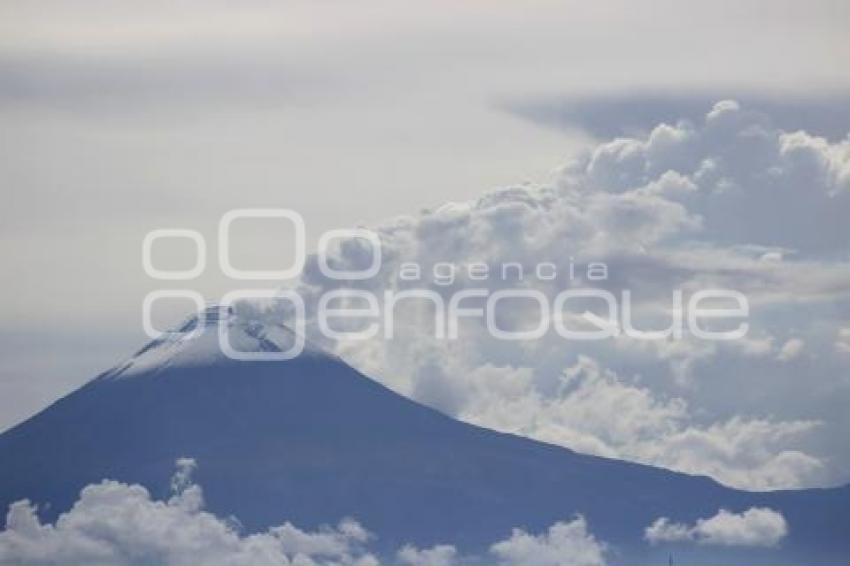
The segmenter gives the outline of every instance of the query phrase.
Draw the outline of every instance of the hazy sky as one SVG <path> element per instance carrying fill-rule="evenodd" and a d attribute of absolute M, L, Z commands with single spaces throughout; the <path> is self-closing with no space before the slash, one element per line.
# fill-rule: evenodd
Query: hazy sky
<path fill-rule="evenodd" d="M 384 219 L 453 201 L 467 201 L 495 187 L 552 181 L 557 170 L 583 149 L 621 134 L 638 135 L 661 121 L 702 117 L 716 100 L 735 97 L 768 112 L 782 130 L 804 129 L 837 142 L 850 129 L 849 4 L 843 1 L 613 2 L 167 2 L 121 3 L 86 1 L 0 2 L 0 163 L 0 255 L 4 263 L 0 309 L 0 430 L 14 424 L 141 346 L 140 309 L 145 293 L 156 286 L 141 269 L 141 240 L 149 230 L 166 226 L 199 229 L 212 243 L 220 214 L 233 207 L 278 206 L 299 210 L 307 221 L 311 241 L 328 228 L 378 224 Z M 256 230 L 243 244 L 243 256 L 258 262 L 281 253 L 266 231 Z M 193 286 L 211 298 L 232 287 L 214 268 Z"/>

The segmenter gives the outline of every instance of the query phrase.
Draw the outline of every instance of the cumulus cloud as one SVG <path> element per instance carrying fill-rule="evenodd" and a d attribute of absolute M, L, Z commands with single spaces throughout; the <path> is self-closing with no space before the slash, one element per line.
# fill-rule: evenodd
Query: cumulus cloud
<path fill-rule="evenodd" d="M 10 505 L 6 518 L 6 529 L 0 532 L 0 565 L 135 566 L 154 564 L 166 566 L 188 566 L 198 564 L 217 566 L 378 566 L 382 560 L 367 547 L 377 538 L 353 518 L 345 518 L 334 527 L 325 526 L 315 531 L 305 531 L 288 522 L 256 534 L 242 534 L 237 517 L 220 518 L 204 509 L 203 489 L 191 479 L 197 464 L 192 458 L 179 458 L 171 482 L 172 494 L 166 501 L 155 500 L 143 486 L 108 480 L 85 487 L 73 507 L 58 518 L 55 524 L 44 524 L 39 520 L 37 507 L 25 499 Z M 508 538 L 492 544 L 489 557 L 461 556 L 454 545 L 438 544 L 429 548 L 418 548 L 411 544 L 403 546 L 387 562 L 415 566 L 450 566 L 463 563 L 491 563 L 493 559 L 504 565 L 534 565 L 592 566 L 603 565 L 606 545 L 591 534 L 583 517 L 579 516 L 571 521 L 555 523 L 545 532 L 537 536 L 516 528 Z"/>
<path fill-rule="evenodd" d="M 35 506 L 26 500 L 11 504 L 6 519 L 6 530 L 0 533 L 0 564 L 115 566 L 154 564 L 177 566 L 200 564 L 231 566 L 289 565 L 308 566 L 332 565 L 368 566 L 377 564 L 377 559 L 362 548 L 371 536 L 352 519 L 343 520 L 337 527 L 326 527 L 317 532 L 305 532 L 288 523 L 259 534 L 241 535 L 232 520 L 221 519 L 203 510 L 202 487 L 192 483 L 190 475 L 196 464 L 192 459 L 180 459 L 172 484 L 175 494 L 167 501 L 155 501 L 144 487 L 107 480 L 84 488 L 72 509 L 58 518 L 55 525 L 40 523 Z"/>
<path fill-rule="evenodd" d="M 451 545 L 437 545 L 433 547 L 425 549 L 419 549 L 412 545 L 407 545 L 398 551 L 397 556 L 400 563 L 412 566 L 450 566 L 456 563 L 458 556 L 457 549 Z"/>
<path fill-rule="evenodd" d="M 559 521 L 550 526 L 546 531 L 539 534 L 531 534 L 522 529 L 514 529 L 508 537 L 491 545 L 486 563 L 496 563 L 505 566 L 524 566 L 531 564 L 538 566 L 603 566 L 607 563 L 605 557 L 608 547 L 590 532 L 586 521 L 581 515 L 569 521 Z M 401 563 L 413 566 L 449 566 L 463 563 L 463 559 L 458 553 L 455 547 L 448 545 L 439 545 L 421 550 L 409 545 L 399 551 L 398 558 Z"/>
<path fill-rule="evenodd" d="M 552 443 L 570 446 L 579 451 L 609 457 L 651 463 L 686 472 L 712 475 L 723 483 L 763 489 L 773 485 L 793 483 L 822 466 L 818 460 L 798 451 L 786 450 L 782 446 L 809 433 L 819 424 L 813 421 L 792 421 L 778 422 L 762 419 L 744 419 L 737 417 L 703 426 L 697 424 L 688 404 L 682 397 L 663 398 L 637 383 L 631 382 L 602 367 L 593 359 L 581 356 L 577 363 L 564 371 L 560 385 L 554 394 L 544 395 L 534 389 L 529 370 L 509 370 L 487 366 L 476 369 L 468 379 L 476 387 L 460 417 L 470 421 L 491 426 L 503 431 L 528 435 Z"/>
<path fill-rule="evenodd" d="M 569 522 L 558 522 L 551 526 L 547 532 L 536 535 L 530 534 L 521 529 L 515 529 L 510 537 L 491 546 L 491 552 L 498 560 L 500 564 L 518 566 L 532 564 L 539 566 L 601 566 L 605 564 L 605 546 L 588 532 L 586 520 L 580 516 Z"/>
<path fill-rule="evenodd" d="M 306 301 L 310 336 L 392 388 L 454 416 L 590 452 L 707 474 L 736 487 L 764 489 L 833 483 L 850 462 L 850 449 L 840 441 L 840 426 L 819 422 L 817 406 L 849 394 L 841 374 L 847 322 L 838 306 L 850 302 L 847 261 L 850 141 L 831 142 L 802 132 L 785 132 L 732 100 L 714 104 L 700 120 L 661 124 L 645 135 L 604 142 L 565 165 L 552 185 L 509 187 L 489 192 L 474 201 L 447 204 L 414 216 L 397 217 L 376 228 L 384 256 L 379 274 L 365 281 L 327 280 L 312 257 L 297 288 Z M 382 293 L 424 288 L 447 303 L 458 291 L 520 289 L 539 292 L 550 301 L 564 289 L 593 287 L 609 291 L 625 303 L 623 292 L 629 292 L 633 326 L 662 336 L 645 341 L 622 335 L 598 341 L 569 341 L 550 331 L 538 339 L 512 342 L 496 339 L 475 315 L 460 320 L 457 340 L 436 339 L 434 309 L 425 301 L 406 301 L 392 311 L 393 337 L 385 340 L 383 326 L 374 339 L 329 339 L 317 331 L 314 306 L 325 291 L 348 287 Z M 747 336 L 728 343 L 702 341 L 686 330 L 678 341 L 663 336 L 685 307 L 674 304 L 675 289 L 687 296 L 706 288 L 734 289 L 746 294 L 750 307 Z M 364 269 L 372 257 L 363 240 L 342 241 L 329 261 L 338 269 Z M 523 305 L 501 304 L 496 319 L 501 328 L 533 328 L 540 315 L 528 302 Z M 587 324 L 583 311 L 604 315 L 604 307 L 590 301 L 574 304 L 558 314 L 570 325 Z M 587 268 L 593 262 L 607 265 L 607 277 L 594 281 Z M 565 368 L 583 367 L 582 374 L 565 387 Z M 481 310 L 483 299 L 470 296 L 462 307 Z M 830 469 L 815 447 L 832 449 Z M 812 389 L 799 374 L 805 359 L 806 378 L 822 385 Z M 599 377 L 590 377 L 587 360 L 595 360 Z M 412 264 L 420 270 L 414 278 L 401 275 Z M 553 277 L 540 277 L 534 270 L 542 264 Z M 592 416 L 585 420 L 570 418 L 570 412 Z"/>
<path fill-rule="evenodd" d="M 681 204 L 702 220 L 699 238 L 716 242 L 783 246 L 809 253 L 845 249 L 850 233 L 842 218 L 850 200 L 849 187 L 850 141 L 831 143 L 825 139 L 802 132 L 784 132 L 775 128 L 764 115 L 744 109 L 736 102 L 728 100 L 717 103 L 700 124 L 685 122 L 658 125 L 646 138 L 623 138 L 600 145 L 586 157 L 577 160 L 566 171 L 565 182 L 574 186 L 629 194 L 657 183 L 670 173 L 692 185 L 694 190 L 664 193 L 667 200 Z M 819 225 L 813 230 L 812 222 L 816 218 Z"/>
<path fill-rule="evenodd" d="M 645 529 L 645 539 L 654 544 L 676 542 L 693 542 L 706 545 L 774 547 L 788 534 L 788 525 L 782 514 L 769 508 L 753 507 L 741 513 L 733 513 L 722 509 L 715 515 L 709 518 L 699 520 L 692 526 L 673 522 L 664 517 L 658 519 Z"/>

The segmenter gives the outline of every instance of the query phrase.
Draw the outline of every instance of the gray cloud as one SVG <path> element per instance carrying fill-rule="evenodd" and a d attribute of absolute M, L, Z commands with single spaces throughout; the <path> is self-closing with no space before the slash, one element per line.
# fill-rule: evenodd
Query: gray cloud
<path fill-rule="evenodd" d="M 644 92 L 587 96 L 544 97 L 507 103 L 503 106 L 513 113 L 548 127 L 584 130 L 600 139 L 646 134 L 660 123 L 673 123 L 682 119 L 700 122 L 706 109 L 720 99 L 735 99 L 748 108 L 770 117 L 771 121 L 785 131 L 804 130 L 837 142 L 845 138 L 850 128 L 850 93 L 797 96 L 790 94 L 773 97 L 761 94 L 749 94 L 735 89 L 725 92 Z"/>
<path fill-rule="evenodd" d="M 295 61 L 286 60 L 280 56 L 255 57 L 245 54 L 238 55 L 211 52 L 157 57 L 127 56 L 115 59 L 104 56 L 21 55 L 0 57 L 0 104 L 36 106 L 53 110 L 78 112 L 82 115 L 107 115 L 128 117 L 149 107 L 172 108 L 184 113 L 198 107 L 236 102 L 246 108 L 273 107 L 307 101 L 327 94 L 330 88 L 340 89 L 340 84 L 333 85 L 328 77 L 321 78 L 318 73 L 309 71 Z"/>

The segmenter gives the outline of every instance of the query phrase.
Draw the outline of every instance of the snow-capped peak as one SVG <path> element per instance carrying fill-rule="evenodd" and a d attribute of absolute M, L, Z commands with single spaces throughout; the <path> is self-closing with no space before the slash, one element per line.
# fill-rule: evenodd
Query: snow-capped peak
<path fill-rule="evenodd" d="M 104 379 L 121 379 L 170 367 L 196 366 L 226 363 L 234 360 L 225 354 L 222 344 L 223 336 L 231 348 L 239 353 L 282 352 L 290 350 L 297 338 L 293 330 L 282 323 L 254 311 L 244 312 L 229 306 L 210 304 L 201 311 L 190 316 L 174 330 L 166 332 L 150 342 L 130 358 L 105 374 Z"/>

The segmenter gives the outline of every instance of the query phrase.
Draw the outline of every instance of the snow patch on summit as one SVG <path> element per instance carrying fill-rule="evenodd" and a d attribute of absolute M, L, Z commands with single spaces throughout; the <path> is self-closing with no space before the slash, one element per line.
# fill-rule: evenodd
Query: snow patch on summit
<path fill-rule="evenodd" d="M 235 362 L 226 356 L 221 347 L 220 336 L 223 327 L 232 348 L 240 352 L 281 352 L 289 350 L 295 342 L 297 336 L 293 330 L 279 322 L 267 320 L 255 312 L 242 312 L 230 306 L 210 305 L 202 311 L 187 318 L 185 322 L 176 329 L 168 332 L 150 342 L 130 358 L 103 375 L 102 379 L 120 379 L 158 371 L 167 368 L 201 366 Z"/>

